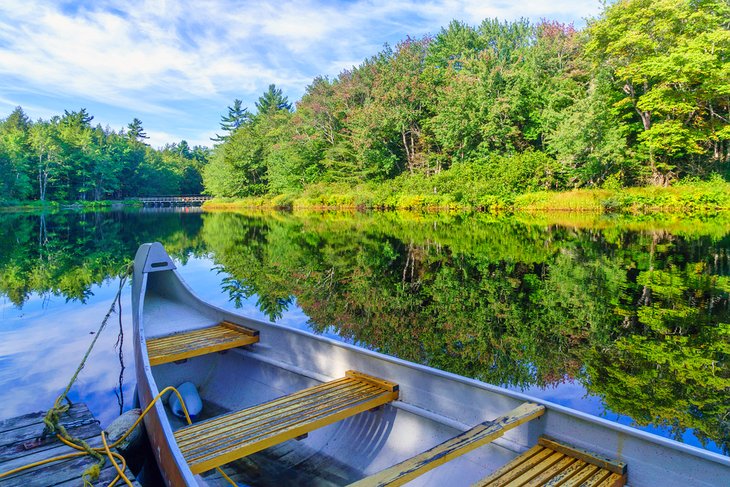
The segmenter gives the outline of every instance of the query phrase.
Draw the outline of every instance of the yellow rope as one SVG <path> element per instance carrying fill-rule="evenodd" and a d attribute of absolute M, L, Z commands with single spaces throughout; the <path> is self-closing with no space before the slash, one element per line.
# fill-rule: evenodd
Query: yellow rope
<path fill-rule="evenodd" d="M 119 288 L 111 305 L 84 356 L 65 389 L 56 399 L 53 406 L 47 413 L 43 421 L 45 425 L 43 436 L 55 433 L 60 441 L 70 447 L 80 451 L 76 453 L 65 454 L 22 466 L 7 472 L 0 473 L 0 479 L 39 466 L 70 458 L 88 455 L 98 460 L 96 464 L 89 466 L 82 474 L 84 486 L 92 486 L 92 481 L 96 480 L 105 462 L 105 453 L 118 473 L 108 487 L 113 487 L 120 478 L 131 487 L 131 483 L 124 473 L 126 462 L 123 456 L 110 450 L 127 438 L 143 419 L 153 406 L 166 392 L 171 391 L 175 393 L 182 407 L 187 423 L 192 424 L 187 408 L 182 397 L 175 387 L 169 386 L 160 391 L 140 415 L 131 427 L 119 438 L 112 445 L 108 445 L 103 430 L 101 436 L 104 448 L 93 448 L 83 439 L 72 437 L 60 422 L 61 415 L 67 412 L 71 406 L 67 395 L 77 379 L 99 337 L 115 308 L 115 304 L 119 299 L 124 286 L 128 277 L 133 272 L 133 262 L 129 262 L 121 275 Z M 221 468 L 215 468 L 232 486 L 238 486 Z M 121 469 L 114 459 L 118 457 L 121 461 L 122 465 Z M 65 399 L 67 404 L 61 404 Z"/>
<path fill-rule="evenodd" d="M 89 447 L 94 453 L 99 454 L 103 453 L 120 458 L 124 466 L 120 470 L 118 466 L 110 456 L 111 464 L 117 469 L 118 474 L 108 487 L 112 487 L 121 477 L 128 485 L 132 485 L 124 473 L 124 468 L 126 468 L 126 463 L 123 457 L 115 452 L 111 452 L 111 448 L 114 448 L 127 438 L 152 408 L 157 401 L 161 399 L 164 394 L 171 392 L 176 395 L 182 407 L 187 423 L 192 424 L 186 405 L 179 391 L 174 386 L 168 386 L 158 393 L 143 411 L 134 423 L 123 435 L 110 445 L 107 444 L 104 432 L 101 435 L 104 447 L 93 448 Z M 28 469 L 62 460 L 74 457 L 89 455 L 85 447 L 65 438 L 59 434 L 57 437 L 60 441 L 70 447 L 81 451 L 74 453 L 62 455 L 36 462 L 16 468 L 7 472 L 0 473 L 0 479 L 10 476 Z M 217 467 L 215 468 L 232 486 L 238 486 L 221 468 Z M 88 479 L 84 478 L 85 486 Z"/>
<path fill-rule="evenodd" d="M 79 374 L 84 367 L 99 337 L 106 326 L 111 315 L 115 310 L 115 304 L 120 297 L 127 279 L 133 270 L 133 262 L 126 264 L 124 269 L 120 274 L 120 281 L 118 290 L 112 303 L 86 352 L 63 392 L 56 399 L 53 406 L 47 413 L 43 421 L 45 426 L 42 437 L 52 433 L 78 445 L 90 456 L 97 459 L 97 463 L 87 468 L 82 474 L 84 485 L 91 484 L 90 480 L 98 479 L 98 474 L 105 462 L 104 456 L 82 439 L 72 437 L 60 422 L 61 415 L 67 412 L 70 406 L 68 395 Z M 67 404 L 61 404 L 65 399 Z"/>
<path fill-rule="evenodd" d="M 124 472 L 126 465 L 124 465 L 120 468 L 114 459 L 114 456 L 109 447 L 106 440 L 106 435 L 102 430 L 101 436 L 105 451 L 111 463 L 116 470 L 118 474 L 117 476 L 122 478 L 126 484 L 130 487 L 134 487 L 133 485 Z M 116 482 L 116 477 L 115 480 L 109 485 L 113 487 Z"/>

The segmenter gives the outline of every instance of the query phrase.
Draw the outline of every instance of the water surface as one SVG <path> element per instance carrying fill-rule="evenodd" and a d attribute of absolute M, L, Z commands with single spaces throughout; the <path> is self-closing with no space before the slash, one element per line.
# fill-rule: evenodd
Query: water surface
<path fill-rule="evenodd" d="M 378 351 L 503 386 L 726 455 L 729 447 L 730 339 L 730 222 L 727 217 L 666 221 L 616 220 L 584 215 L 494 217 L 485 215 L 345 214 L 277 214 L 114 212 L 52 215 L 0 214 L 0 418 L 47 408 L 70 377 L 119 286 L 116 276 L 141 242 L 160 240 L 174 257 L 184 278 L 204 299 L 258 318 L 333 336 Z M 71 397 L 85 401 L 105 425 L 132 403 L 133 382 L 128 286 L 123 293 L 122 332 L 115 314 Z"/>

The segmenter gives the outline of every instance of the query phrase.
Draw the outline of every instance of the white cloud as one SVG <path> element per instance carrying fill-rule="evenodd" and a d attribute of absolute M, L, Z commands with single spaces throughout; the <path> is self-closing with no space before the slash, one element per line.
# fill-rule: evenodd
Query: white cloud
<path fill-rule="evenodd" d="M 0 5 L 0 96 L 7 105 L 20 99 L 43 108 L 41 97 L 67 101 L 68 108 L 91 102 L 126 111 L 116 119 L 131 119 L 130 114 L 171 126 L 156 132 L 164 137 L 180 131 L 174 124 L 190 122 L 183 116 L 189 105 L 206 102 L 210 113 L 197 117 L 200 132 L 216 128 L 217 117 L 212 112 L 222 113 L 233 98 L 242 98 L 249 107 L 270 82 L 276 83 L 296 99 L 315 75 L 333 76 L 377 52 L 385 42 L 395 43 L 402 38 L 436 32 L 455 18 L 475 25 L 487 16 L 511 20 L 525 15 L 536 21 L 543 17 L 577 21 L 600 10 L 599 0 L 584 2 L 529 0 L 524 2 L 435 0 L 395 2 L 384 0 L 345 2 L 318 0 L 267 2 L 225 0 L 137 1 L 106 0 L 62 3 L 38 0 L 4 0 Z"/>

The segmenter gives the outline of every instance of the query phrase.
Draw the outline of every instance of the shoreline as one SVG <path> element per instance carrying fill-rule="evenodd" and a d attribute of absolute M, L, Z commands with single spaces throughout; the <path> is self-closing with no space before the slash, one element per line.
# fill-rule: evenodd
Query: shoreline
<path fill-rule="evenodd" d="M 87 201 L 62 202 L 56 201 L 48 201 L 44 202 L 36 201 L 25 201 L 13 202 L 9 204 L 5 203 L 0 203 L 0 212 L 17 212 L 49 211 L 75 210 L 92 211 L 136 207 L 142 207 L 142 203 L 139 200 L 117 200 Z"/>
<path fill-rule="evenodd" d="M 643 187 L 612 189 L 581 189 L 558 192 L 547 191 L 506 196 L 484 195 L 481 205 L 459 201 L 451 194 L 425 195 L 415 194 L 378 194 L 369 188 L 353 188 L 355 192 L 343 193 L 336 192 L 312 194 L 305 191 L 299 194 L 256 196 L 235 199 L 215 198 L 204 203 L 203 210 L 227 210 L 246 209 L 327 211 L 334 210 L 367 211 L 385 211 L 400 210 L 434 212 L 527 213 L 538 212 L 579 212 L 605 214 L 646 215 L 659 214 L 709 215 L 730 210 L 730 184 L 723 182 L 704 182 L 664 187 Z"/>

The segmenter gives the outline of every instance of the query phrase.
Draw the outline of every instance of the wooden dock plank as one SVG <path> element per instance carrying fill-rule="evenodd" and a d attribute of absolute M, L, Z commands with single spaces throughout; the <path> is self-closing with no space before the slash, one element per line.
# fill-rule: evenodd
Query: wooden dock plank
<path fill-rule="evenodd" d="M 212 326 L 166 336 L 147 339 L 147 349 L 150 362 L 153 366 L 215 352 L 252 344 L 259 341 L 259 332 L 228 321 L 224 321 Z"/>
<path fill-rule="evenodd" d="M 43 424 L 43 420 L 46 414 L 46 411 L 38 411 L 19 416 L 5 419 L 0 422 L 0 444 L 2 444 L 2 435 L 6 432 L 36 424 Z M 84 403 L 74 403 L 69 409 L 62 419 L 64 421 L 75 421 L 86 417 L 90 413 L 87 407 Z"/>
<path fill-rule="evenodd" d="M 39 439 L 44 427 L 43 420 L 45 412 L 39 411 L 3 420 L 0 424 L 0 474 L 28 464 L 77 451 L 59 442 L 54 436 Z M 85 468 L 97 462 L 89 457 L 79 457 L 47 464 L 23 471 L 11 476 L 0 479 L 0 483 L 3 487 L 26 486 L 31 485 L 54 486 L 61 485 L 68 486 L 81 484 L 81 476 Z M 100 438 L 101 428 L 84 403 L 76 403 L 60 418 L 60 423 L 64 425 L 71 435 L 88 441 L 92 446 L 101 446 Z M 107 462 L 94 486 L 106 486 L 117 473 L 108 461 Z M 136 486 L 132 473 L 127 470 L 127 474 Z"/>
<path fill-rule="evenodd" d="M 46 455 L 46 451 L 62 446 L 64 450 L 68 448 L 64 445 L 59 444 L 58 440 L 53 436 L 46 437 L 41 440 L 35 433 L 25 437 L 14 443 L 3 445 L 0 449 L 0 464 L 4 470 L 12 470 L 18 466 L 36 461 L 49 456 L 54 456 L 61 453 L 54 453 Z M 101 441 L 95 441 L 99 436 L 99 426 L 96 424 L 87 424 L 81 427 L 68 429 L 68 432 L 73 436 L 84 440 L 93 443 L 93 446 L 101 446 Z M 42 428 L 36 432 L 41 433 Z"/>

